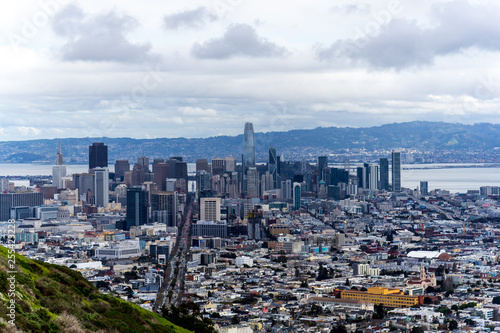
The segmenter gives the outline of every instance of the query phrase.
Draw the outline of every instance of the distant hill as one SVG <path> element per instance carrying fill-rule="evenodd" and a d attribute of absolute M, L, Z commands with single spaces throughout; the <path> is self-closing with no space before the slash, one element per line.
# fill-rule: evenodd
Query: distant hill
<path fill-rule="evenodd" d="M 269 145 L 275 146 L 279 154 L 285 156 L 288 160 L 315 159 L 317 155 L 342 153 L 348 150 L 363 149 L 367 151 L 396 148 L 417 148 L 423 150 L 450 150 L 455 151 L 475 149 L 480 150 L 489 150 L 500 146 L 500 125 L 487 123 L 469 125 L 438 122 L 416 122 L 398 123 L 366 128 L 341 128 L 333 127 L 281 132 L 255 133 L 257 161 L 267 161 Z M 62 147 L 65 163 L 88 163 L 88 146 L 95 142 L 103 142 L 109 146 L 109 161 L 112 162 L 117 159 L 127 159 L 133 163 L 143 153 L 151 159 L 175 156 L 183 156 L 187 162 L 193 162 L 198 158 L 209 158 L 231 156 L 241 159 L 243 136 L 223 136 L 191 139 L 181 138 L 134 139 L 128 138 L 75 138 L 61 139 Z M 40 140 L 0 142 L 0 163 L 42 162 L 55 164 L 58 140 Z"/>
<path fill-rule="evenodd" d="M 8 249 L 0 245 L 0 332 L 11 333 L 22 331 L 27 332 L 70 332 L 74 333 L 95 332 L 128 332 L 132 333 L 147 332 L 171 332 L 188 333 L 189 331 L 174 325 L 160 316 L 138 306 L 108 295 L 102 294 L 79 273 L 65 267 L 28 259 L 20 255 L 15 255 L 16 264 L 18 268 L 15 278 L 16 301 L 15 306 L 15 321 L 17 330 L 8 324 L 10 311 L 8 307 L 10 287 L 8 270 Z"/>

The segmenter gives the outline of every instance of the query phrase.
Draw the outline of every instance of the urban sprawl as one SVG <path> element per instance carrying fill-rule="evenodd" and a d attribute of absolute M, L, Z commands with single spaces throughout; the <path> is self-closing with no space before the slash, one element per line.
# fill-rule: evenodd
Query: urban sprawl
<path fill-rule="evenodd" d="M 445 189 L 430 191 L 424 179 L 416 189 L 405 188 L 401 173 L 401 152 L 396 150 L 375 164 L 367 163 L 330 167 L 327 156 L 319 156 L 316 163 L 281 161 L 278 147 L 269 147 L 268 163 L 256 163 L 253 124 L 245 123 L 242 157 L 196 159 L 196 173 L 188 173 L 187 163 L 180 157 L 150 160 L 143 154 L 131 168 L 129 160 L 115 160 L 114 173 L 108 170 L 108 147 L 103 143 L 93 143 L 89 148 L 89 172 L 67 175 L 60 144 L 51 177 L 32 178 L 29 186 L 16 186 L 7 177 L 0 178 L 0 221 L 11 222 L 0 224 L 0 244 L 7 245 L 8 231 L 15 220 L 15 250 L 26 257 L 69 267 L 79 272 L 103 292 L 115 295 L 152 311 L 197 311 L 211 320 L 218 331 L 223 333 L 280 332 L 413 332 L 456 330 L 466 332 L 500 331 L 499 187 L 489 186 L 460 193 L 451 193 Z"/>

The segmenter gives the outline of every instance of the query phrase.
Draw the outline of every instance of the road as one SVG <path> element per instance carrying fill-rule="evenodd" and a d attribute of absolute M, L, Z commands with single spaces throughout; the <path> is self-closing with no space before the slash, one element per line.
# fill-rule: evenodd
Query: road
<path fill-rule="evenodd" d="M 179 225 L 178 233 L 175 245 L 171 255 L 170 260 L 164 274 L 164 282 L 155 302 L 154 311 L 159 312 L 163 305 L 168 306 L 168 304 L 172 304 L 177 305 L 181 302 L 184 291 L 184 282 L 187 260 L 187 256 L 190 248 L 192 215 L 192 210 L 193 204 L 191 196 L 188 196 L 183 216 Z"/>

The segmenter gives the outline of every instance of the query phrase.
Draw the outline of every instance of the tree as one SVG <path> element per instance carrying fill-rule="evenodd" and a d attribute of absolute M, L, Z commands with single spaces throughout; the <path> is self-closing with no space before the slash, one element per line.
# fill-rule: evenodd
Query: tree
<path fill-rule="evenodd" d="M 500 296 L 497 296 L 493 297 L 492 303 L 495 304 L 500 304 Z"/>
<path fill-rule="evenodd" d="M 345 285 L 346 286 L 350 286 L 351 284 L 348 278 L 346 278 Z"/>
<path fill-rule="evenodd" d="M 383 319 L 385 315 L 384 307 L 383 304 L 379 304 L 374 306 L 374 312 L 372 318 L 375 319 Z"/>
<path fill-rule="evenodd" d="M 347 333 L 347 330 L 345 326 L 340 323 L 339 323 L 331 329 L 330 333 Z"/>
<path fill-rule="evenodd" d="M 231 320 L 231 324 L 236 325 L 240 323 L 240 318 L 236 315 L 234 316 L 233 316 Z"/>
<path fill-rule="evenodd" d="M 424 331 L 424 329 L 420 326 L 414 326 L 411 331 L 411 333 L 423 333 Z"/>
<path fill-rule="evenodd" d="M 465 323 L 471 327 L 475 327 L 476 323 L 475 321 L 469 318 L 467 318 L 466 320 L 465 318 Z"/>
<path fill-rule="evenodd" d="M 454 329 L 455 331 L 458 327 L 458 324 L 456 320 L 451 320 L 448 325 L 448 328 L 453 331 Z"/>

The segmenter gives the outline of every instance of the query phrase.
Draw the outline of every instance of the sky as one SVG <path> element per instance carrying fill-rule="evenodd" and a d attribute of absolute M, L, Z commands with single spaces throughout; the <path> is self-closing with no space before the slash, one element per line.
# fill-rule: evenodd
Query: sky
<path fill-rule="evenodd" d="M 321 127 L 366 127 L 417 120 L 468 123 L 487 122 L 500 123 L 500 2 L 491 0 L 416 1 L 406 0 L 309 0 L 216 0 L 212 1 L 104 0 L 71 1 L 67 0 L 24 0 L 3 4 L 0 14 L 0 141 L 81 137 L 131 137 L 135 138 L 180 137 L 203 137 L 243 134 L 244 122 L 252 122 L 256 132 L 283 131 Z"/>

